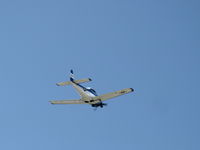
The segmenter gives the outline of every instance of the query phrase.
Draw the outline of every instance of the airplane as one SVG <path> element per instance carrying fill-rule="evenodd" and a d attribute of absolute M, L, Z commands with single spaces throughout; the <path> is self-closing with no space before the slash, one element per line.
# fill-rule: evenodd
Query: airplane
<path fill-rule="evenodd" d="M 104 101 L 113 98 L 117 97 L 118 96 L 126 94 L 134 91 L 134 89 L 133 88 L 129 88 L 123 89 L 118 91 L 105 94 L 101 95 L 97 95 L 96 91 L 93 88 L 87 87 L 82 86 L 80 83 L 83 83 L 93 81 L 89 78 L 77 80 L 74 79 L 74 74 L 73 70 L 70 70 L 70 81 L 62 82 L 55 84 L 58 86 L 72 85 L 76 90 L 79 94 L 81 98 L 76 100 L 51 100 L 50 103 L 53 104 L 89 104 L 93 107 L 96 108 L 100 107 L 102 108 L 108 104 L 102 102 Z"/>

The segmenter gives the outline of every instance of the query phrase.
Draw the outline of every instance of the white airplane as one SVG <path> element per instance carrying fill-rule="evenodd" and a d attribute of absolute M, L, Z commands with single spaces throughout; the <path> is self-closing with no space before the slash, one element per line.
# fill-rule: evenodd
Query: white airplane
<path fill-rule="evenodd" d="M 101 95 L 98 96 L 95 90 L 89 87 L 85 87 L 79 84 L 82 83 L 83 83 L 91 81 L 91 79 L 89 78 L 78 80 L 74 80 L 74 77 L 73 70 L 69 71 L 71 72 L 70 77 L 70 81 L 62 82 L 56 84 L 56 85 L 61 86 L 68 85 L 72 85 L 77 91 L 81 97 L 80 99 L 76 100 L 53 100 L 49 102 L 52 104 L 89 104 L 93 107 L 97 108 L 98 107 L 102 107 L 107 105 L 108 104 L 101 102 L 115 97 L 129 93 L 134 91 L 134 89 L 130 88 L 128 88 L 114 92 L 109 93 Z"/>

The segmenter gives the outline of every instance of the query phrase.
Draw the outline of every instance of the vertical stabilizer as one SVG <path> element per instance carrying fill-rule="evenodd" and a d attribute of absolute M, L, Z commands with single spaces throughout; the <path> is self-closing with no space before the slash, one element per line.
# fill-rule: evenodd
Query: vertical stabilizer
<path fill-rule="evenodd" d="M 70 71 L 70 81 L 72 81 L 73 83 L 74 79 L 74 74 L 72 68 Z"/>

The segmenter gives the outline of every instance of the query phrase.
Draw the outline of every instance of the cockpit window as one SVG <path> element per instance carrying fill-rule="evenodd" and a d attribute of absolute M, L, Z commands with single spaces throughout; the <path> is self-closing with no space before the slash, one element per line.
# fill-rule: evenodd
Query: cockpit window
<path fill-rule="evenodd" d="M 93 89 L 89 89 L 93 92 L 95 93 L 97 92 Z"/>
<path fill-rule="evenodd" d="M 89 91 L 95 95 L 96 97 L 97 95 L 97 94 L 95 90 L 91 88 L 87 91 Z"/>

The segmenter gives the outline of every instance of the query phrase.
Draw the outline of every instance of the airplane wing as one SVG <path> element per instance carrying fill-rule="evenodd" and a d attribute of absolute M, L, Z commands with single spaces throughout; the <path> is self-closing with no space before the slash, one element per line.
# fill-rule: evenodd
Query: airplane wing
<path fill-rule="evenodd" d="M 85 78 L 87 79 L 74 80 L 75 83 L 82 83 L 91 81 L 91 79 L 89 78 Z M 70 85 L 71 83 L 71 81 L 65 81 L 67 82 L 62 82 L 55 84 L 59 86 Z"/>
<path fill-rule="evenodd" d="M 97 96 L 93 99 L 96 101 L 100 101 L 98 100 L 103 101 L 104 101 L 115 97 L 129 93 L 134 91 L 135 90 L 131 88 L 127 88 L 127 89 L 120 90 L 118 91 L 105 94 Z"/>
<path fill-rule="evenodd" d="M 85 104 L 85 102 L 81 100 L 53 100 L 49 102 L 52 104 Z"/>

